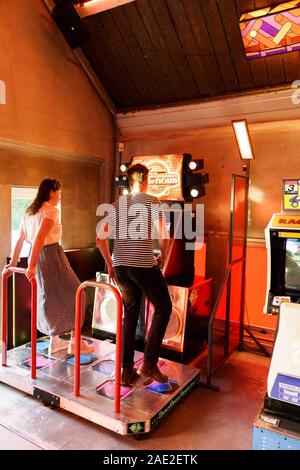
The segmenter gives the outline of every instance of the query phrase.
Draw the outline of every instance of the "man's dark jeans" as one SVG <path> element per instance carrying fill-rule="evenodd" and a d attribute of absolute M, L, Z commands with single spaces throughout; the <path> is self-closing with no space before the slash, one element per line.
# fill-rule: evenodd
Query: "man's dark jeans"
<path fill-rule="evenodd" d="M 158 266 L 147 268 L 119 266 L 115 268 L 116 278 L 123 297 L 124 308 L 123 333 L 123 355 L 122 364 L 123 368 L 132 366 L 134 363 L 135 334 L 138 321 L 143 293 L 149 299 L 154 306 L 155 310 L 145 347 L 144 359 L 152 365 L 156 365 L 158 361 L 161 345 L 168 323 L 172 310 L 172 305 L 166 281 L 161 272 Z"/>

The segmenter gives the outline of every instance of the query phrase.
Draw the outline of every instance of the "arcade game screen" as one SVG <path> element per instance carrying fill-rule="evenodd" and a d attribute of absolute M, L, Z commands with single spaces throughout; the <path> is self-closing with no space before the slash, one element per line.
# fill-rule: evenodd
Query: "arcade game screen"
<path fill-rule="evenodd" d="M 300 239 L 287 239 L 286 244 L 286 255 L 285 278 L 285 287 L 288 289 L 296 290 L 300 291 Z"/>

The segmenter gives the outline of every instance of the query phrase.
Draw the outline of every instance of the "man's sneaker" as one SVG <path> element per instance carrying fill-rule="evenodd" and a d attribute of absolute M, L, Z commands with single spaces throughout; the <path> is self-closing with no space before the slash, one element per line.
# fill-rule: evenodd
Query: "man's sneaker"
<path fill-rule="evenodd" d="M 137 371 L 135 367 L 131 366 L 132 367 L 127 367 L 123 368 L 121 378 L 121 384 L 124 385 L 131 385 L 134 381 L 138 379 L 139 375 L 138 377 Z"/>
<path fill-rule="evenodd" d="M 50 340 L 48 348 L 48 354 L 51 355 L 58 352 L 62 350 L 66 350 L 68 347 L 68 342 L 59 338 L 58 336 L 53 336 L 55 337 L 51 337 Z"/>
<path fill-rule="evenodd" d="M 157 365 L 151 365 L 144 362 L 141 366 L 137 372 L 139 375 L 150 378 L 157 382 L 162 383 L 167 383 L 168 381 L 168 376 L 165 375 L 161 373 Z"/>
<path fill-rule="evenodd" d="M 94 346 L 93 345 L 89 345 L 86 341 L 82 340 L 81 343 L 80 350 L 80 354 L 90 354 L 94 352 L 95 350 Z M 68 348 L 68 354 L 70 355 L 74 355 L 75 353 L 75 340 L 70 340 Z"/>

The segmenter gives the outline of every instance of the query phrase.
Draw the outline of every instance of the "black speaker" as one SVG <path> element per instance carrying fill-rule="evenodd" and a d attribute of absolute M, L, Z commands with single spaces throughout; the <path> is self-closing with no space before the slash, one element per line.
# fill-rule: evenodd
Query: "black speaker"
<path fill-rule="evenodd" d="M 66 40 L 72 49 L 79 47 L 83 42 L 87 40 L 89 36 L 83 23 L 74 6 L 70 3 L 63 2 L 57 4 L 54 8 L 52 12 L 52 16 Z"/>

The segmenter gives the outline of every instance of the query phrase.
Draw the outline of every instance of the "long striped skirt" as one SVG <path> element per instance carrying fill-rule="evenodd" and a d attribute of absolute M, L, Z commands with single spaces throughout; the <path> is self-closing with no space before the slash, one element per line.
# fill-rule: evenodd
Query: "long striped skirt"
<path fill-rule="evenodd" d="M 75 329 L 75 304 L 76 292 L 80 282 L 76 275 L 72 269 L 62 247 L 58 242 L 53 244 L 44 246 L 40 254 L 36 269 L 37 287 L 38 298 L 37 302 L 37 326 L 39 331 L 46 335 L 56 335 L 65 333 Z M 82 325 L 84 320 L 84 315 L 82 315 Z"/>

